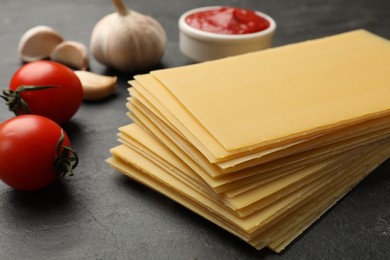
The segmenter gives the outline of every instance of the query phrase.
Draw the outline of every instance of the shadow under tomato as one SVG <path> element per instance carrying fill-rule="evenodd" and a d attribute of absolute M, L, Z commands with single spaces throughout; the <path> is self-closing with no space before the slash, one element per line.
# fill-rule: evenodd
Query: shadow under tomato
<path fill-rule="evenodd" d="M 36 191 L 24 191 L 12 190 L 6 194 L 8 194 L 8 200 L 15 208 L 30 211 L 46 209 L 53 209 L 66 208 L 70 204 L 72 199 L 69 189 L 65 183 L 60 180 L 43 189 Z"/>
<path fill-rule="evenodd" d="M 61 181 L 58 181 L 52 185 L 39 191 L 27 192 L 12 190 L 3 194 L 3 211 L 2 215 L 3 219 L 8 225 L 13 226 L 19 231 L 28 230 L 45 226 L 55 226 L 61 223 L 71 222 L 76 218 L 80 211 L 79 206 L 73 196 L 66 184 Z"/>
<path fill-rule="evenodd" d="M 71 120 L 67 122 L 60 126 L 64 129 L 70 139 L 73 135 L 77 134 L 81 131 L 81 127 L 78 123 L 71 119 Z"/>
<path fill-rule="evenodd" d="M 71 143 L 73 149 L 75 149 L 79 148 L 84 145 L 85 139 L 87 134 L 86 131 L 87 127 L 85 125 L 84 126 L 82 121 L 78 120 L 71 120 L 60 126 L 63 128 L 67 135 Z"/>
<path fill-rule="evenodd" d="M 82 217 L 83 208 L 75 197 L 76 195 L 71 191 L 71 187 L 61 180 L 46 188 L 38 191 L 26 192 L 10 189 L 2 193 L 2 198 L 1 207 L 2 211 L 0 219 L 3 225 L 9 230 L 13 230 L 14 234 L 11 236 L 32 245 L 39 242 L 42 237 L 48 237 L 53 236 L 53 232 L 66 232 L 66 230 L 75 225 Z M 41 234 L 34 239 L 31 234 Z"/>

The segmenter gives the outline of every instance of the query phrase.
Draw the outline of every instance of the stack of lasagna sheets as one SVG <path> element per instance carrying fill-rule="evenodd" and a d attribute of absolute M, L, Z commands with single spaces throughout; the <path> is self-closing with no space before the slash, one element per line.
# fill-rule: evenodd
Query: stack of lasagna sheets
<path fill-rule="evenodd" d="M 342 34 L 214 61 L 155 71 L 137 76 L 130 82 L 129 115 L 133 122 L 119 129 L 120 145 L 111 149 L 112 157 L 107 160 L 115 169 L 165 195 L 244 240 L 257 249 L 268 247 L 277 252 L 281 251 L 342 197 L 354 186 L 390 156 L 390 41 L 363 30 L 357 30 Z"/>

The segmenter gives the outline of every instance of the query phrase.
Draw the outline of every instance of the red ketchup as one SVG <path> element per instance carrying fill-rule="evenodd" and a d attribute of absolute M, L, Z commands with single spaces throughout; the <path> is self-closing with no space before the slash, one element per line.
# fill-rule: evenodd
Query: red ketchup
<path fill-rule="evenodd" d="M 246 34 L 258 32 L 267 29 L 270 25 L 269 21 L 262 17 L 258 15 L 253 11 L 245 9 L 240 8 L 228 7 L 221 7 L 219 8 L 202 11 L 191 14 L 185 18 L 186 23 L 188 23 L 191 27 L 207 32 L 215 33 L 220 34 Z"/>

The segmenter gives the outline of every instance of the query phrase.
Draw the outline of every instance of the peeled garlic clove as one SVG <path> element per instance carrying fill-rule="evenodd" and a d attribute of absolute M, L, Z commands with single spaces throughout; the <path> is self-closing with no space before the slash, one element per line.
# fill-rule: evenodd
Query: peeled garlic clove
<path fill-rule="evenodd" d="M 56 31 L 52 28 L 44 25 L 40 25 L 30 29 L 24 33 L 19 42 L 18 49 L 18 54 L 21 60 L 25 62 L 29 62 L 37 60 L 45 59 L 49 57 L 54 48 L 64 40 L 62 36 Z"/>
<path fill-rule="evenodd" d="M 124 72 L 143 71 L 148 69 L 159 63 L 164 53 L 167 39 L 165 31 L 159 22 L 153 18 L 139 13 L 132 10 L 128 10 L 121 0 L 112 0 L 118 12 L 107 15 L 102 18 L 95 26 L 92 32 L 91 39 L 91 52 L 97 61 L 107 66 Z"/>
<path fill-rule="evenodd" d="M 94 101 L 105 98 L 111 95 L 116 90 L 116 85 L 117 77 L 106 76 L 86 71 L 76 70 L 78 71 L 74 71 L 80 80 L 82 85 L 83 91 L 83 96 L 84 100 Z"/>
<path fill-rule="evenodd" d="M 87 49 L 85 45 L 79 42 L 73 41 L 64 41 L 56 46 L 50 55 L 50 59 L 57 62 L 65 65 L 77 70 L 87 70 L 88 66 L 88 53 Z"/>

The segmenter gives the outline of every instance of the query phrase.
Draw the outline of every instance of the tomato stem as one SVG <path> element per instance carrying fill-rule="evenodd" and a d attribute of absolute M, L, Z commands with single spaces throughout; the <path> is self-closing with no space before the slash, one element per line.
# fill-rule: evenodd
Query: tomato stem
<path fill-rule="evenodd" d="M 67 146 L 63 146 L 63 142 L 65 137 L 64 134 L 63 130 L 61 128 L 61 134 L 56 146 L 56 154 L 55 158 L 54 163 L 55 172 L 58 178 L 61 178 L 68 174 L 73 177 L 73 169 L 78 165 L 79 159 L 76 151 L 72 149 L 73 148 Z"/>
<path fill-rule="evenodd" d="M 19 87 L 15 90 L 3 90 L 3 95 L 0 95 L 0 97 L 4 99 L 6 101 L 6 105 L 10 108 L 8 109 L 16 114 L 14 115 L 19 115 L 23 112 L 29 114 L 30 112 L 27 103 L 21 98 L 21 94 L 22 92 L 33 91 L 42 90 L 57 87 L 53 85 L 48 85 L 50 86 L 21 86 Z"/>

